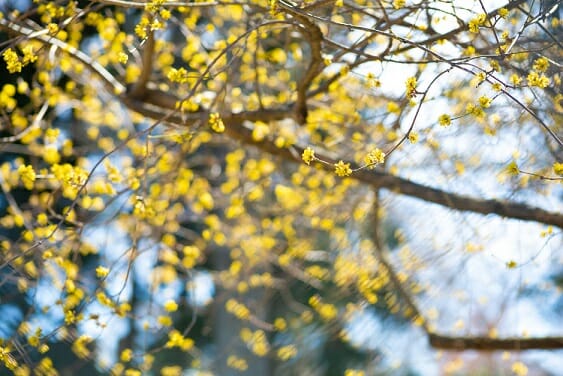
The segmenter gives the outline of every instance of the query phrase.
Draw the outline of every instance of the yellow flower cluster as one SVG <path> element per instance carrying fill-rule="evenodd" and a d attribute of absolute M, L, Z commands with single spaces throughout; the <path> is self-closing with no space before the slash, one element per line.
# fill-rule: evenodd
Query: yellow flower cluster
<path fill-rule="evenodd" d="M 479 14 L 478 16 L 470 20 L 468 26 L 470 32 L 474 33 L 478 33 L 480 28 L 480 26 L 484 25 L 484 24 L 486 20 L 486 14 Z"/>
<path fill-rule="evenodd" d="M 17 103 L 17 101 L 13 98 L 16 92 L 16 88 L 13 84 L 7 84 L 2 87 L 2 89 L 0 92 L 0 108 L 5 108 L 9 111 L 11 111 L 16 107 Z"/>
<path fill-rule="evenodd" d="M 210 126 L 212 130 L 218 133 L 223 133 L 225 130 L 225 126 L 219 114 L 217 113 L 212 113 L 209 115 L 209 119 L 208 121 Z"/>
<path fill-rule="evenodd" d="M 442 114 L 438 119 L 439 123 L 441 126 L 446 127 L 450 125 L 451 123 L 451 119 L 450 115 L 446 114 Z"/>
<path fill-rule="evenodd" d="M 11 349 L 8 347 L 4 347 L 0 346 L 0 362 L 2 362 L 5 367 L 10 370 L 15 370 L 18 365 L 17 361 L 16 361 L 12 355 L 10 355 Z"/>
<path fill-rule="evenodd" d="M 506 172 L 510 175 L 515 176 L 519 174 L 519 168 L 515 161 L 512 161 L 506 168 Z"/>
<path fill-rule="evenodd" d="M 72 346 L 72 350 L 78 357 L 82 359 L 86 359 L 90 354 L 90 351 L 87 346 L 93 341 L 92 338 L 86 335 L 82 335 L 75 340 Z"/>
<path fill-rule="evenodd" d="M 417 84 L 417 80 L 416 77 L 410 77 L 406 80 L 405 84 L 406 88 L 406 94 L 407 98 L 413 98 L 417 93 L 416 88 Z"/>
<path fill-rule="evenodd" d="M 544 88 L 548 86 L 550 82 L 549 78 L 542 74 L 544 73 L 540 74 L 537 72 L 533 71 L 529 73 L 527 77 L 528 85 L 534 87 Z"/>
<path fill-rule="evenodd" d="M 533 69 L 539 72 L 546 72 L 549 66 L 549 61 L 548 59 L 544 57 L 539 57 L 541 58 L 536 59 L 533 64 Z"/>
<path fill-rule="evenodd" d="M 230 355 L 227 359 L 227 365 L 232 368 L 238 370 L 243 371 L 247 370 L 248 366 L 247 362 L 245 359 L 232 355 Z"/>
<path fill-rule="evenodd" d="M 20 61 L 18 56 L 16 52 L 10 48 L 9 48 L 4 51 L 3 55 L 2 55 L 9 73 L 16 73 L 21 72 L 21 70 L 23 65 Z"/>
<path fill-rule="evenodd" d="M 29 190 L 33 189 L 35 180 L 36 180 L 36 174 L 32 166 L 30 165 L 21 165 L 18 169 L 18 173 L 23 184 L 24 184 L 25 188 Z"/>
<path fill-rule="evenodd" d="M 486 108 L 490 107 L 491 103 L 492 103 L 492 99 L 486 96 L 481 96 L 478 101 L 479 101 L 479 105 L 483 108 Z"/>
<path fill-rule="evenodd" d="M 394 9 L 400 9 L 405 6 L 406 1 L 407 0 L 393 0 L 393 5 Z"/>
<path fill-rule="evenodd" d="M 384 163 L 386 154 L 381 150 L 377 148 L 368 153 L 364 158 L 364 162 L 370 170 L 376 167 L 376 165 Z"/>
<path fill-rule="evenodd" d="M 104 278 L 109 274 L 109 270 L 107 267 L 99 266 L 96 269 L 96 276 L 99 278 Z"/>
<path fill-rule="evenodd" d="M 334 319 L 338 316 L 338 309 L 333 304 L 327 303 L 323 303 L 318 295 L 314 295 L 309 300 L 309 305 L 320 315 L 322 319 L 326 321 L 330 321 Z"/>
<path fill-rule="evenodd" d="M 528 369 L 526 365 L 522 362 L 518 361 L 514 363 L 513 362 L 511 369 L 514 374 L 518 376 L 524 376 L 528 374 Z"/>
<path fill-rule="evenodd" d="M 315 160 L 315 153 L 313 149 L 309 147 L 308 147 L 303 151 L 302 156 L 302 160 L 308 165 L 313 161 Z"/>
<path fill-rule="evenodd" d="M 293 345 L 289 345 L 281 347 L 277 350 L 277 355 L 280 360 L 285 361 L 286 361 L 296 356 L 298 352 L 297 351 L 296 347 Z"/>
<path fill-rule="evenodd" d="M 57 181 L 61 183 L 63 190 L 63 196 L 70 199 L 75 199 L 79 191 L 86 182 L 88 175 L 86 171 L 78 166 L 73 166 L 67 163 L 62 165 L 56 164 L 51 167 L 52 172 Z"/>
<path fill-rule="evenodd" d="M 507 17 L 508 13 L 508 9 L 506 8 L 500 8 L 498 13 L 500 17 L 505 18 Z"/>
<path fill-rule="evenodd" d="M 348 370 L 345 370 L 344 376 L 365 376 L 365 372 L 361 370 L 350 369 L 346 369 Z"/>
<path fill-rule="evenodd" d="M 197 262 L 201 255 L 201 252 L 199 248 L 195 246 L 186 246 L 182 249 L 184 256 L 182 260 L 182 264 L 185 268 L 190 269 L 194 267 L 197 263 Z"/>
<path fill-rule="evenodd" d="M 173 300 L 167 300 L 164 304 L 164 309 L 168 312 L 173 312 L 177 311 L 178 308 L 178 304 Z"/>
<path fill-rule="evenodd" d="M 352 170 L 350 166 L 350 163 L 345 163 L 345 162 L 341 160 L 335 164 L 334 165 L 335 169 L 335 173 L 337 176 L 344 177 L 349 176 L 352 174 Z"/>
<path fill-rule="evenodd" d="M 240 303 L 234 299 L 229 299 L 226 303 L 225 305 L 227 312 L 234 314 L 236 317 L 242 320 L 248 320 L 250 317 L 250 311 L 244 304 Z"/>
<path fill-rule="evenodd" d="M 189 81 L 189 77 L 188 72 L 185 68 L 182 67 L 178 69 L 174 68 L 170 68 L 170 69 L 167 74 L 167 78 L 172 82 L 176 82 L 181 84 L 186 83 Z"/>
<path fill-rule="evenodd" d="M 369 72 L 366 77 L 366 86 L 369 88 L 376 88 L 381 86 L 381 81 L 378 79 L 377 79 L 373 73 Z"/>
<path fill-rule="evenodd" d="M 267 339 L 266 333 L 262 330 L 257 330 L 253 332 L 247 328 L 243 328 L 240 333 L 241 338 L 249 347 L 252 352 L 256 355 L 261 357 L 265 356 L 269 353 L 270 349 L 270 345 Z"/>
<path fill-rule="evenodd" d="M 194 346 L 194 341 L 189 338 L 185 338 L 178 330 L 173 330 L 167 334 L 169 338 L 165 345 L 166 348 L 172 348 L 177 347 L 184 351 L 190 351 Z"/>

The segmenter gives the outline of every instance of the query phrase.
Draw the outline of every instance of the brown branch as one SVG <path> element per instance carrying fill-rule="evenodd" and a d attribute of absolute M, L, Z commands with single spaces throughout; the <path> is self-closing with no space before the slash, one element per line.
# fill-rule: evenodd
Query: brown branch
<path fill-rule="evenodd" d="M 152 71 L 153 67 L 154 53 L 155 49 L 154 30 L 147 30 L 147 37 L 144 44 L 142 54 L 142 70 L 140 75 L 130 91 L 130 95 L 135 98 L 143 98 L 146 94 L 147 88 L 147 84 L 150 78 Z"/>
<path fill-rule="evenodd" d="M 546 337 L 524 338 L 500 338 L 478 337 L 453 337 L 441 335 L 433 333 L 428 333 L 429 344 L 434 348 L 439 349 L 460 351 L 469 350 L 489 351 L 502 350 L 512 351 L 537 349 L 538 350 L 551 350 L 563 348 L 563 337 Z"/>
<path fill-rule="evenodd" d="M 352 177 L 375 188 L 383 188 L 457 210 L 474 212 L 486 215 L 494 214 L 510 218 L 534 221 L 563 228 L 563 214 L 551 212 L 523 204 L 489 199 L 489 200 L 476 199 L 448 192 L 416 183 L 406 179 L 378 170 L 368 170 L 364 169 L 355 172 Z M 304 148 L 298 145 L 294 145 L 290 148 L 278 148 L 273 142 L 267 141 L 256 142 L 252 137 L 252 130 L 242 124 L 246 121 L 272 121 L 295 117 L 293 112 L 283 109 L 275 109 L 245 112 L 237 114 L 224 114 L 223 119 L 227 127 L 227 134 L 233 138 L 256 147 L 273 155 L 277 155 L 293 161 L 300 161 L 300 155 Z M 105 84 L 113 89 L 112 92 L 123 92 L 124 88 L 106 69 L 81 51 L 55 38 L 47 36 L 43 30 L 35 31 L 4 19 L 0 19 L 0 25 L 24 35 L 31 39 L 38 39 L 45 43 L 54 45 L 70 53 L 102 78 Z M 204 112 L 185 115 L 163 111 L 161 100 L 165 100 L 167 109 L 172 106 L 173 96 L 163 93 L 159 96 L 156 91 L 148 97 L 159 100 L 148 106 L 144 103 L 121 95 L 124 104 L 131 109 L 151 118 L 162 120 L 164 116 L 168 122 L 183 125 L 191 123 L 196 119 L 200 121 L 207 119 Z M 327 170 L 332 170 L 331 163 L 336 163 L 335 159 L 317 154 L 319 158 L 329 163 L 321 166 Z M 356 169 L 360 166 L 354 165 L 352 169 Z"/>
<path fill-rule="evenodd" d="M 307 117 L 307 90 L 316 76 L 322 71 L 323 61 L 321 50 L 321 44 L 323 40 L 323 35 L 319 27 L 313 22 L 294 10 L 292 6 L 281 0 L 277 4 L 300 22 L 300 27 L 302 30 L 302 34 L 309 44 L 311 51 L 311 55 L 309 65 L 304 75 L 297 84 L 297 99 L 295 103 L 295 115 L 296 119 L 299 124 L 305 124 Z"/>
<path fill-rule="evenodd" d="M 373 227 L 371 232 L 371 236 L 374 242 L 374 254 L 377 259 L 383 266 L 388 273 L 391 281 L 397 290 L 399 295 L 407 306 L 413 313 L 413 317 L 422 319 L 422 327 L 428 337 L 429 343 L 432 347 L 437 349 L 461 351 L 469 350 L 488 351 L 503 350 L 512 351 L 538 349 L 542 350 L 559 349 L 563 348 L 563 337 L 508 338 L 472 337 L 463 337 L 449 336 L 433 333 L 430 327 L 424 318 L 414 298 L 403 285 L 396 273 L 393 265 L 387 258 L 383 250 L 383 246 L 380 242 L 378 220 L 377 215 L 379 202 L 378 191 L 375 189 L 375 196 L 373 212 Z"/>
<path fill-rule="evenodd" d="M 539 222 L 563 228 L 563 214 L 549 211 L 524 204 L 490 199 L 477 199 L 426 186 L 379 170 L 371 170 L 363 169 L 353 173 L 352 177 L 375 188 L 384 188 L 397 193 L 417 198 L 457 210 L 473 212 L 483 214 L 494 214 L 505 217 Z M 228 134 L 232 137 L 245 143 L 254 145 L 266 152 L 283 157 L 289 160 L 301 161 L 300 156 L 305 147 L 295 145 L 290 149 L 279 149 L 273 142 L 265 141 L 258 142 L 252 139 L 252 130 L 242 124 L 242 120 L 246 120 L 243 113 L 224 118 Z M 323 169 L 333 171 L 332 165 L 338 160 L 317 153 L 317 157 L 329 164 L 320 164 Z M 351 164 L 352 169 L 356 169 L 360 166 Z"/>
<path fill-rule="evenodd" d="M 351 162 L 351 169 L 356 170 L 351 177 L 374 188 L 382 188 L 456 210 L 472 212 L 485 215 L 494 214 L 504 217 L 529 221 L 534 221 L 563 228 L 563 214 L 546 210 L 520 203 L 490 199 L 477 199 L 434 188 L 405 179 L 380 170 L 359 169 L 359 166 Z M 296 144 L 288 148 L 278 148 L 271 140 L 255 141 L 252 136 L 252 129 L 244 125 L 244 121 L 275 121 L 294 117 L 290 108 L 281 108 L 242 112 L 235 114 L 222 114 L 222 118 L 226 126 L 226 135 L 247 145 L 252 145 L 272 155 L 278 156 L 294 162 L 301 162 L 301 155 L 305 147 Z M 166 121 L 183 126 L 191 124 L 195 121 L 205 121 L 209 115 L 205 112 L 199 112 L 182 115 L 178 114 L 170 114 L 155 106 L 149 106 L 145 103 L 127 98 L 122 98 L 123 103 L 132 110 L 154 119 L 160 119 L 166 115 Z M 339 160 L 316 152 L 317 158 L 326 162 L 318 165 L 324 169 L 333 172 L 333 164 Z"/>

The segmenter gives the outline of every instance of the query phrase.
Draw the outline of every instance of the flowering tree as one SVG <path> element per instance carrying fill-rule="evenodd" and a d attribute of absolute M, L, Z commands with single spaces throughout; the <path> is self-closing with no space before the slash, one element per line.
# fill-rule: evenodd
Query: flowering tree
<path fill-rule="evenodd" d="M 219 374 L 370 374 L 396 369 L 417 369 L 417 359 L 403 350 L 412 342 L 430 357 L 434 350 L 519 351 L 515 358 L 505 353 L 488 366 L 527 374 L 526 349 L 562 349 L 561 316 L 562 259 L 563 99 L 561 92 L 561 31 L 559 2 L 514 0 L 507 2 L 417 0 L 303 1 L 131 1 L 127 0 L 51 1 L 4 3 L 0 21 L 3 62 L 0 95 L 0 189 L 0 298 L 0 363 L 17 375 L 94 373 L 179 375 L 185 368 Z M 432 363 L 448 372 L 475 370 L 468 356 L 451 354 Z"/>

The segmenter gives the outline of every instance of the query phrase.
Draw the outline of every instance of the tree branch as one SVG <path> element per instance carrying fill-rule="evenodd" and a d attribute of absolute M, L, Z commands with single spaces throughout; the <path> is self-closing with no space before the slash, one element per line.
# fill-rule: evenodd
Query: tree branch
<path fill-rule="evenodd" d="M 524 338 L 502 338 L 476 337 L 451 337 L 432 333 L 428 333 L 429 344 L 434 348 L 439 349 L 460 351 L 467 350 L 492 351 L 499 350 L 515 351 L 536 349 L 537 350 L 551 350 L 563 348 L 563 337 L 546 337 Z"/>
<path fill-rule="evenodd" d="M 314 79 L 322 69 L 323 64 L 323 60 L 321 52 L 321 44 L 323 40 L 323 34 L 318 26 L 306 17 L 294 11 L 292 6 L 288 4 L 283 0 L 279 0 L 278 5 L 300 22 L 303 36 L 309 43 L 311 54 L 309 65 L 304 75 L 299 81 L 297 85 L 297 99 L 295 105 L 295 114 L 299 124 L 304 124 L 307 118 L 307 90 Z"/>
<path fill-rule="evenodd" d="M 546 210 L 520 203 L 490 199 L 477 199 L 434 188 L 405 179 L 380 170 L 372 170 L 362 169 L 356 164 L 350 161 L 352 170 L 356 170 L 351 177 L 374 188 L 383 188 L 398 194 L 402 194 L 456 210 L 472 212 L 485 215 L 494 214 L 504 217 L 529 221 L 534 221 L 563 228 L 563 214 Z M 294 117 L 291 108 L 250 111 L 233 114 L 222 114 L 222 118 L 226 126 L 226 135 L 247 145 L 252 145 L 272 155 L 278 156 L 294 162 L 301 162 L 301 155 L 305 147 L 297 144 L 293 145 L 289 148 L 279 148 L 270 140 L 255 141 L 252 136 L 252 129 L 244 125 L 244 121 L 275 121 Z M 123 98 L 123 103 L 132 110 L 154 119 L 160 119 L 165 115 L 167 122 L 184 126 L 188 125 L 194 121 L 205 121 L 209 115 L 205 112 L 199 112 L 187 114 L 183 116 L 177 113 L 170 115 L 156 107 L 149 107 L 139 101 Z M 333 164 L 339 160 L 316 152 L 316 156 L 327 163 L 319 164 L 322 169 L 333 172 Z"/>
<path fill-rule="evenodd" d="M 152 71 L 153 67 L 154 53 L 155 48 L 154 31 L 149 29 L 147 32 L 147 37 L 144 44 L 142 54 L 142 70 L 140 75 L 131 90 L 130 95 L 136 98 L 143 98 L 146 94 L 147 84 L 150 78 Z"/>
<path fill-rule="evenodd" d="M 559 349 L 563 348 L 563 337 L 507 338 L 473 337 L 461 337 L 449 336 L 433 333 L 421 312 L 413 296 L 404 286 L 397 274 L 393 265 L 387 258 L 383 250 L 383 245 L 380 240 L 379 233 L 379 228 L 377 215 L 379 202 L 378 191 L 374 190 L 375 196 L 373 213 L 373 227 L 371 231 L 371 236 L 374 243 L 374 254 L 377 259 L 383 266 L 388 273 L 391 281 L 402 299 L 406 305 L 413 313 L 413 317 L 422 319 L 422 328 L 426 332 L 430 345 L 434 348 L 439 349 L 460 351 L 469 350 L 489 351 L 502 350 L 514 351 L 536 349 L 544 350 Z"/>
<path fill-rule="evenodd" d="M 477 199 L 426 186 L 379 170 L 371 170 L 364 169 L 354 172 L 352 177 L 375 188 L 385 188 L 393 192 L 417 198 L 456 210 L 473 212 L 486 215 L 493 214 L 509 218 L 533 221 L 556 226 L 563 229 L 563 214 L 549 211 L 519 203 L 489 199 Z M 251 144 L 271 154 L 280 156 L 293 161 L 301 161 L 300 155 L 305 150 L 303 146 L 295 145 L 286 149 L 280 149 L 272 142 L 266 140 L 258 142 L 252 139 L 252 130 L 242 124 L 242 120 L 247 120 L 243 113 L 224 118 L 228 135 L 247 144 Z M 317 157 L 329 164 L 321 164 L 322 168 L 332 172 L 333 168 L 332 164 L 337 163 L 336 159 L 316 153 Z M 358 165 L 351 163 L 351 169 L 359 169 Z"/>

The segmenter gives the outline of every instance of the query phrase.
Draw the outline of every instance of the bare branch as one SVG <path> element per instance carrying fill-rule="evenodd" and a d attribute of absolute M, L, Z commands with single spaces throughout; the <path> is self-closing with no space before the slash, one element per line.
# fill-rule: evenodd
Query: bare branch
<path fill-rule="evenodd" d="M 501 350 L 513 351 L 526 350 L 551 350 L 563 348 L 563 337 L 545 337 L 523 338 L 500 338 L 478 337 L 452 337 L 431 333 L 428 336 L 430 345 L 434 348 L 439 349 L 460 351 L 467 350 L 492 351 Z"/>
<path fill-rule="evenodd" d="M 145 96 L 148 82 L 150 78 L 152 72 L 154 56 L 155 45 L 154 36 L 154 30 L 147 30 L 147 37 L 143 46 L 142 57 L 142 69 L 141 73 L 133 87 L 130 93 L 131 96 L 135 98 L 141 98 Z"/>
<path fill-rule="evenodd" d="M 283 0 L 280 0 L 279 5 L 301 23 L 303 31 L 302 34 L 309 43 L 311 50 L 311 59 L 307 70 L 297 86 L 297 98 L 295 106 L 296 117 L 299 123 L 305 123 L 307 116 L 307 90 L 314 79 L 322 69 L 323 63 L 321 52 L 321 44 L 323 39 L 323 35 L 319 27 L 306 17 L 293 10 L 293 7 L 288 4 Z"/>

